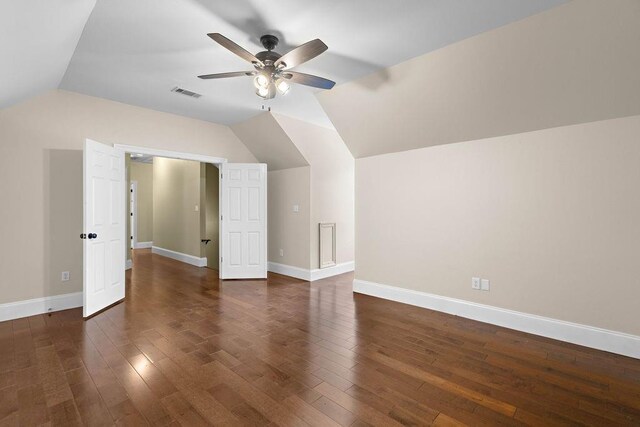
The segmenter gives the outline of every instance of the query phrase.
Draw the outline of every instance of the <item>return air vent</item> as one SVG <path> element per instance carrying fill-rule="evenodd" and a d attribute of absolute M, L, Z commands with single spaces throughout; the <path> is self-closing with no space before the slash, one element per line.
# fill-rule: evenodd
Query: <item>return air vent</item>
<path fill-rule="evenodd" d="M 191 97 L 195 98 L 199 98 L 203 95 L 184 89 L 179 87 L 175 87 L 170 91 L 178 93 Z"/>

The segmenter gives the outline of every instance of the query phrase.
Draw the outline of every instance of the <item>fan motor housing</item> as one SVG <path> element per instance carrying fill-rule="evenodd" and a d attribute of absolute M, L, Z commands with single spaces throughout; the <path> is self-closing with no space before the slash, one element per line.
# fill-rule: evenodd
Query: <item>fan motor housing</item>
<path fill-rule="evenodd" d="M 266 64 L 268 60 L 272 63 L 273 63 L 278 60 L 281 56 L 281 55 L 276 52 L 272 51 L 263 51 L 256 54 L 255 57 L 261 61 Z"/>
<path fill-rule="evenodd" d="M 269 51 L 271 51 L 275 49 L 279 42 L 279 40 L 276 36 L 268 34 L 261 36 L 260 40 L 265 49 Z"/>

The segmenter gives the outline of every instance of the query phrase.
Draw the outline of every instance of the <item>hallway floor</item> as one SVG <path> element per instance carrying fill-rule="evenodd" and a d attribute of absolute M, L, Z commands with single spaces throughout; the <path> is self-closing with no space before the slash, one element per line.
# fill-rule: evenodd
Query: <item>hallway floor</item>
<path fill-rule="evenodd" d="M 351 293 L 351 273 L 311 283 L 274 274 L 266 281 L 218 281 L 216 271 L 192 266 L 151 254 L 149 250 L 135 250 L 134 270 L 127 272 L 127 300 L 87 321 L 81 319 L 81 308 L 0 323 L 0 425 L 116 425 L 314 425 L 318 426 L 411 425 L 640 425 L 640 361 L 551 340 L 436 312 Z"/>

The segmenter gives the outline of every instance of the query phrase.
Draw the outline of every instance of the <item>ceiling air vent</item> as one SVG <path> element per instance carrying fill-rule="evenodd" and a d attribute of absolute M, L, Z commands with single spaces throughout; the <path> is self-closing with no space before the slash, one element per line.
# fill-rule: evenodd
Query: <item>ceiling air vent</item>
<path fill-rule="evenodd" d="M 179 87 L 175 87 L 170 91 L 178 93 L 191 97 L 195 98 L 199 98 L 203 95 L 184 89 Z"/>

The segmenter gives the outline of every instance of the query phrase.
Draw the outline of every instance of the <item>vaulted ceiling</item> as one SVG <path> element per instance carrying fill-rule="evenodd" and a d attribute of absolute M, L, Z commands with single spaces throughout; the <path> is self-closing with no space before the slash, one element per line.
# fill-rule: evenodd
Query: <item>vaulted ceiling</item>
<path fill-rule="evenodd" d="M 331 91 L 318 94 L 318 98 L 354 157 L 364 157 L 442 144 L 460 142 L 640 114 L 640 0 L 619 0 L 608 2 L 597 0 L 581 0 L 571 2 L 528 18 L 473 37 L 336 87 Z M 368 88 L 383 78 L 386 82 L 374 92 Z"/>
<path fill-rule="evenodd" d="M 195 78 L 199 74 L 247 70 L 250 66 L 206 37 L 207 32 L 221 32 L 253 53 L 262 50 L 258 40 L 263 33 L 275 33 L 282 41 L 278 49 L 282 52 L 314 38 L 321 38 L 329 47 L 329 51 L 298 69 L 304 72 L 315 74 L 344 83 L 472 36 L 529 16 L 565 2 L 560 0 L 405 0 L 401 2 L 388 0 L 283 0 L 276 2 L 237 0 L 22 0 L 0 2 L 0 43 L 4 60 L 0 72 L 0 109 L 49 89 L 60 88 L 158 110 L 224 124 L 234 124 L 258 115 L 264 102 L 254 95 L 250 78 L 204 81 Z M 272 111 L 331 128 L 332 124 L 315 97 L 317 90 L 295 85 L 288 95 L 269 102 Z M 382 70 L 375 78 L 360 82 L 373 92 L 390 77 Z M 194 99 L 170 91 L 176 85 L 202 94 L 202 98 Z"/>
<path fill-rule="evenodd" d="M 88 18 L 95 5 L 95 0 L 9 0 L 0 2 L 0 108 L 4 108 L 48 90 L 58 88 L 65 73 Z"/>

